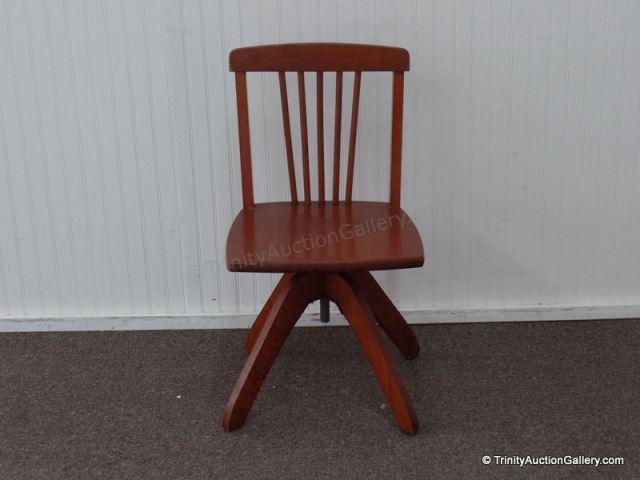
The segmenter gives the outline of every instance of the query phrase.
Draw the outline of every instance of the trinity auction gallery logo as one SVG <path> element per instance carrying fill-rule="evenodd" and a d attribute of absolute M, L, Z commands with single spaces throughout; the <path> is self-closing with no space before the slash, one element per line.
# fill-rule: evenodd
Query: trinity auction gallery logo
<path fill-rule="evenodd" d="M 533 456 L 529 455 L 525 456 L 514 455 L 516 456 L 486 455 L 482 457 L 482 463 L 486 465 L 494 464 L 497 465 L 513 465 L 521 467 L 529 465 L 572 465 L 577 466 L 590 465 L 596 467 L 603 465 L 624 465 L 624 457 L 599 457 L 579 455 L 577 456 L 570 455 L 558 456 Z"/>

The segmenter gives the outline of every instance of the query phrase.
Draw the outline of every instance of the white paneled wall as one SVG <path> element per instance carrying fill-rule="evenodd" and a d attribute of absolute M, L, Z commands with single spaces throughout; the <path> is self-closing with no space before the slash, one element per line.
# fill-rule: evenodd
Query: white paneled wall
<path fill-rule="evenodd" d="M 428 259 L 424 269 L 383 273 L 378 277 L 403 309 L 601 305 L 640 305 L 640 3 L 630 0 L 295 1 L 135 0 L 2 0 L 0 12 L 0 316 L 13 318 L 76 315 L 233 313 L 258 309 L 270 291 L 276 276 L 227 273 L 223 260 L 226 232 L 241 204 L 233 76 L 228 72 L 227 55 L 232 48 L 251 44 L 308 41 L 340 41 L 400 45 L 412 52 L 412 68 L 406 79 L 404 205 L 421 230 Z M 355 185 L 357 198 L 381 199 L 387 196 L 390 96 L 390 77 L 364 73 Z M 250 76 L 250 101 L 256 196 L 261 200 L 286 198 L 285 162 L 276 75 Z M 327 146 L 332 145 L 332 82 L 327 79 Z M 291 77 L 292 117 L 297 125 L 297 90 Z M 315 110 L 309 102 L 310 131 L 315 131 Z M 308 96 L 315 95 L 314 82 L 307 80 Z M 345 99 L 345 119 L 349 115 L 350 93 Z"/>

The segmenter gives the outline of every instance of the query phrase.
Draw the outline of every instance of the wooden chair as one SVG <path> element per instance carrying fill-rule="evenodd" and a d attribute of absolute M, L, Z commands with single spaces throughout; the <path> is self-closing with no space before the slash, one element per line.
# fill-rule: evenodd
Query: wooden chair
<path fill-rule="evenodd" d="M 237 49 L 230 52 L 230 70 L 235 72 L 242 186 L 243 208 L 231 227 L 226 246 L 227 269 L 237 272 L 279 272 L 283 275 L 247 335 L 245 345 L 249 355 L 228 401 L 223 418 L 223 426 L 228 432 L 242 426 L 264 380 L 292 328 L 310 302 L 320 299 L 325 311 L 329 299 L 336 303 L 353 329 L 390 405 L 399 428 L 405 433 L 414 434 L 418 428 L 418 421 L 379 326 L 407 359 L 413 359 L 419 354 L 419 344 L 411 329 L 369 271 L 374 270 L 420 267 L 424 262 L 422 243 L 415 225 L 400 207 L 403 97 L 404 72 L 409 70 L 409 54 L 405 49 L 370 45 L 309 43 L 258 46 Z M 391 145 L 390 197 L 388 202 L 353 201 L 352 196 L 359 101 L 362 72 L 393 71 Z M 291 202 L 254 203 L 246 72 L 278 72 Z M 334 130 L 332 199 L 325 195 L 323 88 L 326 72 L 335 72 L 336 89 Z M 316 72 L 318 200 L 312 202 L 305 86 L 305 72 Z M 298 199 L 285 72 L 296 72 L 299 92 L 303 199 Z M 342 93 L 344 72 L 355 72 L 344 200 L 339 199 Z"/>

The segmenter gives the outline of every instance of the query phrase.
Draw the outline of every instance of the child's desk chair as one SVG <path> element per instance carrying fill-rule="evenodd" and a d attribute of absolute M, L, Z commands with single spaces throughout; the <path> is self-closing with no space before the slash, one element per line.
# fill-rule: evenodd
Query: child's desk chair
<path fill-rule="evenodd" d="M 238 272 L 277 272 L 283 275 L 248 333 L 245 344 L 249 355 L 228 401 L 223 418 L 223 426 L 228 431 L 242 427 L 263 382 L 293 326 L 310 302 L 320 299 L 324 317 L 329 300 L 336 303 L 353 329 L 392 409 L 397 423 L 403 433 L 414 434 L 418 428 L 418 421 L 380 329 L 384 332 L 407 359 L 418 356 L 419 344 L 411 329 L 371 274 L 371 270 L 422 267 L 424 260 L 421 238 L 414 224 L 400 206 L 403 99 L 404 72 L 409 70 L 409 54 L 405 49 L 370 45 L 309 43 L 257 46 L 233 50 L 230 55 L 230 70 L 235 73 L 238 119 L 243 205 L 230 230 L 225 251 L 228 270 Z M 352 201 L 352 195 L 360 88 L 362 72 L 387 71 L 393 74 L 390 193 L 388 202 Z M 291 202 L 254 203 L 246 72 L 277 72 L 279 80 Z M 336 87 L 333 156 L 333 181 L 330 199 L 325 194 L 323 84 L 326 72 L 335 72 Z M 310 166 L 304 72 L 316 72 L 318 200 L 311 200 Z M 302 160 L 303 198 L 298 199 L 285 72 L 296 72 L 298 82 Z M 354 86 L 344 198 L 340 199 L 340 162 L 343 72 L 354 72 Z"/>

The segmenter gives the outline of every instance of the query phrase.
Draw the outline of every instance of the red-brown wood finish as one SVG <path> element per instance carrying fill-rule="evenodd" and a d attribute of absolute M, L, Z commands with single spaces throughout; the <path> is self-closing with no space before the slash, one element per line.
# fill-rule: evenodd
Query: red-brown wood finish
<path fill-rule="evenodd" d="M 352 271 L 344 275 L 351 279 L 352 284 L 356 290 L 361 291 L 363 296 L 366 298 L 371 308 L 378 323 L 405 358 L 411 360 L 418 356 L 420 349 L 419 343 L 415 335 L 398 310 L 372 275 L 366 271 Z"/>
<path fill-rule="evenodd" d="M 236 73 L 235 77 L 236 81 L 236 90 L 238 117 L 239 140 L 240 148 L 241 177 L 242 181 L 243 205 L 244 208 L 251 208 L 254 202 L 253 195 L 252 168 L 249 123 L 248 100 L 246 77 L 246 73 Z"/>
<path fill-rule="evenodd" d="M 331 273 L 324 274 L 309 272 L 283 277 L 270 301 L 270 308 L 262 320 L 256 320 L 245 343 L 249 351 L 249 356 L 242 371 L 225 409 L 223 425 L 226 430 L 234 430 L 242 426 L 265 378 L 296 321 L 310 302 L 326 296 L 338 305 L 354 331 L 390 405 L 399 428 L 409 435 L 418 431 L 418 421 L 407 392 L 401 380 L 386 342 L 376 327 L 375 317 L 365 292 L 349 274 Z"/>
<path fill-rule="evenodd" d="M 293 326 L 310 302 L 318 299 L 334 301 L 348 320 L 380 384 L 400 429 L 409 435 L 418 430 L 418 421 L 391 355 L 383 331 L 407 360 L 419 354 L 419 344 L 410 327 L 371 274 L 371 270 L 420 267 L 424 262 L 423 246 L 417 228 L 401 206 L 402 124 L 405 71 L 409 70 L 409 53 L 401 48 L 370 45 L 312 43 L 256 46 L 233 50 L 230 55 L 230 69 L 236 73 L 236 82 L 243 205 L 231 227 L 227 240 L 226 261 L 229 270 L 239 272 L 275 272 L 283 275 L 246 336 L 245 347 L 249 355 L 228 401 L 223 418 L 223 427 L 229 431 L 243 426 L 263 382 Z M 246 71 L 278 72 L 285 148 L 291 200 L 287 202 L 255 203 L 253 193 Z M 393 74 L 389 202 L 352 201 L 359 105 L 362 72 L 387 71 Z M 334 132 L 331 201 L 326 202 L 324 164 L 324 72 L 335 72 Z M 286 78 L 286 71 L 297 72 L 301 145 L 302 182 L 305 202 L 298 200 Z M 318 180 L 318 201 L 312 200 L 305 76 L 306 71 L 316 72 L 316 133 Z M 342 129 L 343 75 L 352 71 L 354 75 L 344 200 L 340 200 L 340 160 Z"/>
<path fill-rule="evenodd" d="M 373 45 L 329 43 L 298 43 L 255 46 L 236 49 L 231 52 L 229 60 L 230 70 L 238 72 L 257 71 L 263 72 L 270 71 L 319 71 L 323 72 L 348 71 L 409 71 L 409 52 L 402 48 Z"/>
<path fill-rule="evenodd" d="M 334 274 L 326 274 L 324 278 L 324 293 L 331 299 L 338 304 L 356 335 L 388 401 L 394 414 L 396 422 L 402 431 L 409 434 L 415 434 L 418 428 L 418 421 L 404 386 L 399 375 L 385 341 L 380 335 L 375 325 L 375 321 L 368 302 L 362 291 L 355 286 L 346 275 Z"/>
<path fill-rule="evenodd" d="M 346 203 L 351 203 L 352 199 L 353 183 L 355 164 L 356 142 L 360 92 L 361 80 L 361 72 L 355 72 L 353 96 L 352 106 L 351 121 L 348 156 L 347 177 L 345 200 Z"/>
<path fill-rule="evenodd" d="M 298 72 L 299 107 L 299 111 L 301 126 L 301 142 L 303 173 L 303 177 L 304 197 L 305 203 L 310 203 L 311 197 L 309 157 L 308 140 L 307 115 L 306 102 L 306 92 L 304 76 L 304 72 Z"/>
<path fill-rule="evenodd" d="M 250 352 L 268 316 L 273 308 L 273 306 L 282 293 L 284 291 L 289 288 L 294 275 L 293 273 L 285 273 L 281 277 L 264 306 L 251 327 L 245 339 L 245 349 Z"/>
<path fill-rule="evenodd" d="M 297 189 L 295 173 L 295 168 L 293 148 L 291 134 L 290 117 L 288 103 L 286 76 L 284 72 L 279 72 L 279 81 L 281 100 L 281 104 L 283 120 L 283 127 L 285 139 L 285 147 L 286 151 L 289 182 L 291 199 L 292 203 L 297 203 Z"/>
<path fill-rule="evenodd" d="M 422 244 L 417 228 L 404 210 L 382 202 L 354 201 L 350 204 L 342 203 L 322 203 L 317 202 L 292 204 L 288 202 L 258 203 L 251 209 L 243 209 L 232 224 L 227 240 L 226 253 L 227 268 L 231 271 L 246 272 L 299 272 L 303 271 L 334 272 L 357 270 L 380 270 L 418 267 L 424 264 Z"/>
<path fill-rule="evenodd" d="M 404 357 L 410 360 L 418 356 L 420 349 L 419 343 L 413 332 L 398 310 L 372 275 L 366 271 L 352 271 L 342 274 L 348 279 L 353 288 L 357 291 L 359 296 L 364 296 L 369 304 L 377 322 Z M 245 349 L 250 352 L 260 331 L 264 324 L 266 318 L 273 306 L 274 300 L 282 289 L 290 282 L 294 274 L 290 273 L 283 274 L 267 302 L 253 324 L 245 340 Z"/>
<path fill-rule="evenodd" d="M 390 204 L 394 206 L 400 206 L 401 188 L 401 172 L 402 150 L 403 107 L 404 83 L 404 72 L 394 72 L 393 77 L 392 110 L 391 155 L 390 194 Z"/>
<path fill-rule="evenodd" d="M 316 105 L 317 141 L 317 153 L 318 175 L 318 198 L 321 203 L 325 203 L 325 177 L 324 154 L 324 85 L 323 72 L 317 72 L 316 92 Z"/>
<path fill-rule="evenodd" d="M 333 202 L 335 203 L 339 202 L 340 167 L 341 141 L 342 115 L 342 98 L 343 76 L 343 72 L 336 72 L 336 85 L 335 89 L 336 93 L 335 100 L 334 142 L 333 165 Z"/>
<path fill-rule="evenodd" d="M 258 336 L 228 401 L 223 418 L 223 425 L 226 430 L 233 430 L 242 426 L 265 378 L 296 321 L 310 302 L 319 298 L 322 293 L 322 278 L 320 274 L 299 274 L 280 291 L 274 300 L 273 305 Z"/>

